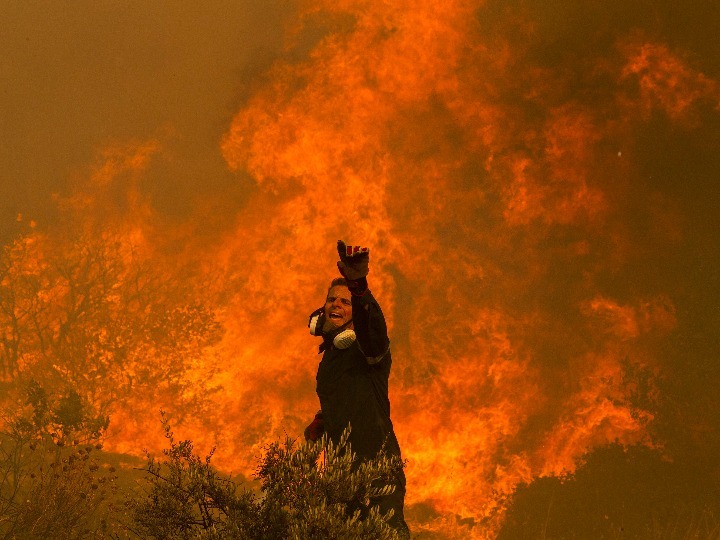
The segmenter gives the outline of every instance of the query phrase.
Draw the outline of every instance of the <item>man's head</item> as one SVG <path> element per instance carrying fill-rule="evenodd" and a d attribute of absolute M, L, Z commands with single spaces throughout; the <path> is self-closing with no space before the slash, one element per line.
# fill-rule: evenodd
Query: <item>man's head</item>
<path fill-rule="evenodd" d="M 324 306 L 325 314 L 325 321 L 323 327 L 323 332 L 328 333 L 342 326 L 352 320 L 352 313 L 351 294 L 347 286 L 346 280 L 342 278 L 337 278 L 332 281 L 329 288 Z M 352 328 L 352 323 L 350 323 L 347 328 Z"/>

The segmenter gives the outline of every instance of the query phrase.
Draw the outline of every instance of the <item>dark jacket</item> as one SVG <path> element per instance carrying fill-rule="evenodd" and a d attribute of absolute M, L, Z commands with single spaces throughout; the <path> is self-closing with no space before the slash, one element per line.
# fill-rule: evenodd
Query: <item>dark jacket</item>
<path fill-rule="evenodd" d="M 318 369 L 317 378 L 317 391 L 320 401 L 325 431 L 335 443 L 349 423 L 351 427 L 350 445 L 359 458 L 374 458 L 385 443 L 387 453 L 400 456 L 400 450 L 390 418 L 390 405 L 388 397 L 388 381 L 392 363 L 385 319 L 379 306 L 369 290 L 363 296 L 352 296 L 353 324 L 357 339 L 348 349 L 337 349 L 328 342 Z"/>
<path fill-rule="evenodd" d="M 331 440 L 337 443 L 344 429 L 350 424 L 351 428 L 350 443 L 352 449 L 360 460 L 374 458 L 383 447 L 388 454 L 401 457 L 400 450 L 390 418 L 390 405 L 388 395 L 388 381 L 392 363 L 385 319 L 377 302 L 368 289 L 363 296 L 352 296 L 353 324 L 357 339 L 348 349 L 337 349 L 330 340 L 324 342 L 325 350 L 317 372 L 317 391 L 320 401 L 324 428 Z M 382 515 L 392 509 L 394 513 L 389 523 L 396 529 L 402 539 L 409 539 L 410 533 L 404 518 L 404 500 L 406 489 L 405 475 L 401 469 L 395 483 L 395 492 L 375 500 L 372 505 L 377 505 Z"/>

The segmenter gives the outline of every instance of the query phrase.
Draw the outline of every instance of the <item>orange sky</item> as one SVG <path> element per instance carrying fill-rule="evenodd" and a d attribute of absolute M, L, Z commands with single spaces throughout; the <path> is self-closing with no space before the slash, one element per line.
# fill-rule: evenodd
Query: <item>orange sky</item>
<path fill-rule="evenodd" d="M 709 42 L 718 30 L 717 9 L 709 2 L 681 8 L 636 2 L 568 7 L 559 2 L 396 1 L 249 3 L 119 5 L 27 3 L 5 13 L 7 31 L 0 37 L 3 146 L 0 152 L 0 239 L 8 244 L 21 233 L 67 238 L 69 231 L 113 231 L 169 281 L 180 280 L 191 296 L 209 304 L 222 328 L 222 340 L 203 349 L 182 377 L 217 388 L 208 398 L 209 422 L 187 420 L 183 435 L 209 445 L 220 435 L 218 464 L 248 475 L 263 444 L 286 433 L 298 436 L 317 408 L 314 386 L 317 343 L 306 333 L 306 316 L 322 302 L 323 289 L 333 276 L 336 239 L 371 246 L 371 286 L 388 317 L 394 359 L 391 387 L 392 415 L 408 467 L 408 501 L 415 530 L 434 531 L 443 538 L 487 537 L 503 521 L 498 501 L 520 482 L 573 470 L 578 459 L 597 446 L 614 441 L 669 447 L 673 429 L 655 430 L 657 395 L 666 391 L 661 381 L 674 377 L 677 395 L 688 396 L 683 421 L 707 429 L 718 415 L 706 406 L 718 373 L 706 359 L 717 357 L 718 242 L 717 179 L 720 134 L 720 62 Z M 181 408 L 173 403 L 148 403 L 138 394 L 117 405 L 110 448 L 138 452 L 137 441 L 154 429 L 157 406 Z M 641 397 L 632 373 L 649 372 L 654 381 Z M 457 525 L 468 517 L 478 526 Z"/>

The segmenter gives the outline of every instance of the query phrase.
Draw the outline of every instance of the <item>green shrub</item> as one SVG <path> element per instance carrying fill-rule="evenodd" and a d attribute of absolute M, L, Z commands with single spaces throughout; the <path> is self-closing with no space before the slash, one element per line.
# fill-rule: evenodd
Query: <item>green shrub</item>
<path fill-rule="evenodd" d="M 142 538 L 173 539 L 205 538 L 210 539 L 341 539 L 394 540 L 398 536 L 388 524 L 391 514 L 382 515 L 371 503 L 377 498 L 392 493 L 396 476 L 403 465 L 399 458 L 381 454 L 374 460 L 357 462 L 348 442 L 349 428 L 336 446 L 325 438 L 317 442 L 297 444 L 289 438 L 283 443 L 276 442 L 269 445 L 256 472 L 260 485 L 259 494 L 220 475 L 211 465 L 212 451 L 204 460 L 194 453 L 192 443 L 187 440 L 176 442 L 167 419 L 163 416 L 163 426 L 171 448 L 164 450 L 164 458 L 161 462 L 149 456 L 146 470 L 150 488 L 146 498 L 129 501 L 133 518 L 129 529 Z"/>

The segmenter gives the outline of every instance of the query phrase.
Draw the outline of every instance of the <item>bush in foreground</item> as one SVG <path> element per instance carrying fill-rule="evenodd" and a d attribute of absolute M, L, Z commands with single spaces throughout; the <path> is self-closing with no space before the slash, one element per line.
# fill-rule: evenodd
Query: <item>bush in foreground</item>
<path fill-rule="evenodd" d="M 127 527 L 141 538 L 189 538 L 258 540 L 331 538 L 381 540 L 395 540 L 398 534 L 388 524 L 391 514 L 380 514 L 372 501 L 394 491 L 394 479 L 403 466 L 399 458 L 382 455 L 373 460 L 358 464 L 348 442 L 349 428 L 336 445 L 324 438 L 315 443 L 296 444 L 292 439 L 270 444 L 255 474 L 261 483 L 259 495 L 218 474 L 211 465 L 212 452 L 204 459 L 195 454 L 191 441 L 176 441 L 167 420 L 163 415 L 163 427 L 171 448 L 164 450 L 164 460 L 158 461 L 149 456 L 146 471 L 150 489 L 147 497 L 130 501 L 133 523 Z"/>

